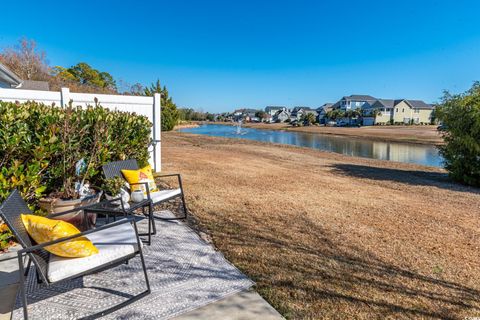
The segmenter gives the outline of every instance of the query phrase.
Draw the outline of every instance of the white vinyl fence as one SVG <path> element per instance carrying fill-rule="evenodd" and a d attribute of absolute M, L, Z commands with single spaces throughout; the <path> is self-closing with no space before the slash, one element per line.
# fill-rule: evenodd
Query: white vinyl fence
<path fill-rule="evenodd" d="M 62 88 L 60 92 L 56 91 L 23 90 L 21 89 L 8 89 L 0 88 L 0 101 L 19 102 L 34 101 L 50 105 L 53 103 L 57 106 L 65 106 L 72 100 L 74 106 L 81 106 L 94 105 L 96 98 L 101 106 L 114 110 L 133 112 L 147 117 L 153 123 L 152 134 L 153 146 L 149 148 L 150 154 L 150 162 L 155 172 L 161 172 L 161 105 L 160 94 L 156 93 L 153 97 L 117 95 L 82 93 L 74 93 L 69 91 L 69 88 Z"/>

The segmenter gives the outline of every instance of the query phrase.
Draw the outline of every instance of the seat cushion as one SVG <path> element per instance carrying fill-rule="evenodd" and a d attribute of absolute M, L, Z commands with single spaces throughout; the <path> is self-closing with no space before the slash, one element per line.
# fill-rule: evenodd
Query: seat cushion
<path fill-rule="evenodd" d="M 86 236 L 95 245 L 99 252 L 92 256 L 80 258 L 63 258 L 55 255 L 51 255 L 48 267 L 48 281 L 54 282 L 71 277 L 103 265 L 107 263 L 135 253 L 138 249 L 137 239 L 133 227 L 130 223 L 124 223 L 117 226 L 93 233 Z"/>
<path fill-rule="evenodd" d="M 180 195 L 181 193 L 181 191 L 178 187 L 177 189 L 173 189 L 163 190 L 149 193 L 153 203 L 161 202 L 162 201 L 169 198 Z"/>

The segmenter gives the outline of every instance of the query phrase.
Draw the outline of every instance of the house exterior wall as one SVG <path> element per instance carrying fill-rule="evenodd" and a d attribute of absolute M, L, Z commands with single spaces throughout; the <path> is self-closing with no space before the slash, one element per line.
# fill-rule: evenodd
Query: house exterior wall
<path fill-rule="evenodd" d="M 431 109 L 423 109 L 413 108 L 404 101 L 399 102 L 394 108 L 394 116 L 393 118 L 395 123 L 409 123 L 412 119 L 414 124 L 422 123 L 430 123 L 433 110 Z"/>
<path fill-rule="evenodd" d="M 420 112 L 419 116 L 421 124 L 422 123 L 431 123 L 432 121 L 432 119 L 433 109 L 421 109 Z"/>
<path fill-rule="evenodd" d="M 401 102 L 394 106 L 394 113 L 393 120 L 394 118 L 394 123 L 409 123 L 410 120 L 413 119 L 413 111 L 411 107 L 404 101 L 401 101 Z"/>
<path fill-rule="evenodd" d="M 341 103 L 340 104 L 340 109 L 344 111 L 349 110 L 353 110 L 358 109 L 363 107 L 365 103 L 367 103 L 366 101 L 362 101 L 346 99 L 342 99 Z"/>
<path fill-rule="evenodd" d="M 392 118 L 392 111 L 380 111 L 380 112 L 375 118 L 375 124 L 389 124 Z"/>
<path fill-rule="evenodd" d="M 84 93 L 71 93 L 68 88 L 62 88 L 60 92 L 56 91 L 24 90 L 0 88 L 0 101 L 13 102 L 17 101 L 21 103 L 29 101 L 34 101 L 50 105 L 54 104 L 59 107 L 64 106 L 72 100 L 74 106 L 81 106 L 94 105 L 96 98 L 101 106 L 109 109 L 135 113 L 146 116 L 153 124 L 151 136 L 154 143 L 150 156 L 150 162 L 155 171 L 161 171 L 161 128 L 160 95 L 156 93 L 154 97 L 115 95 L 98 94 Z"/>

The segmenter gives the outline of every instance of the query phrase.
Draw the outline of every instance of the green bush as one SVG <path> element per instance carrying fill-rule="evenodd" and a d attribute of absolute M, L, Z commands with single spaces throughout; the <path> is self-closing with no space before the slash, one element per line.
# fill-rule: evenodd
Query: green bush
<path fill-rule="evenodd" d="M 82 158 L 91 165 L 89 175 L 90 183 L 99 186 L 101 182 L 101 165 L 107 162 L 123 159 L 134 158 L 138 160 L 140 164 L 146 164 L 149 156 L 148 151 L 150 136 L 151 122 L 145 117 L 130 113 L 107 110 L 98 105 L 85 108 L 61 108 L 30 102 L 20 104 L 0 102 L 0 200 L 4 199 L 13 189 L 17 188 L 28 202 L 34 205 L 37 199 L 52 192 L 61 191 L 65 173 L 64 167 L 65 159 L 76 162 Z M 68 127 L 64 118 L 69 116 Z M 95 155 L 90 154 L 93 149 L 97 150 Z"/>
<path fill-rule="evenodd" d="M 440 151 L 445 160 L 445 167 L 453 179 L 469 185 L 480 187 L 480 82 L 476 82 L 466 93 L 455 95 L 445 92 L 442 103 L 436 110 L 436 115 L 442 123 L 441 130 L 446 144 L 440 147 Z"/>

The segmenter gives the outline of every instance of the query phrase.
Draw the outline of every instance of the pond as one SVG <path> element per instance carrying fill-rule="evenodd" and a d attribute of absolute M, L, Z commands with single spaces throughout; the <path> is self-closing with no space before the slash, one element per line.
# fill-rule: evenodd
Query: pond
<path fill-rule="evenodd" d="M 178 131 L 219 137 L 247 139 L 265 142 L 285 144 L 305 147 L 359 157 L 419 164 L 424 165 L 442 167 L 442 158 L 435 146 L 409 143 L 385 142 L 339 136 L 306 133 L 269 130 L 263 130 L 225 125 L 218 125 L 208 124 L 193 128 L 185 128 Z"/>

